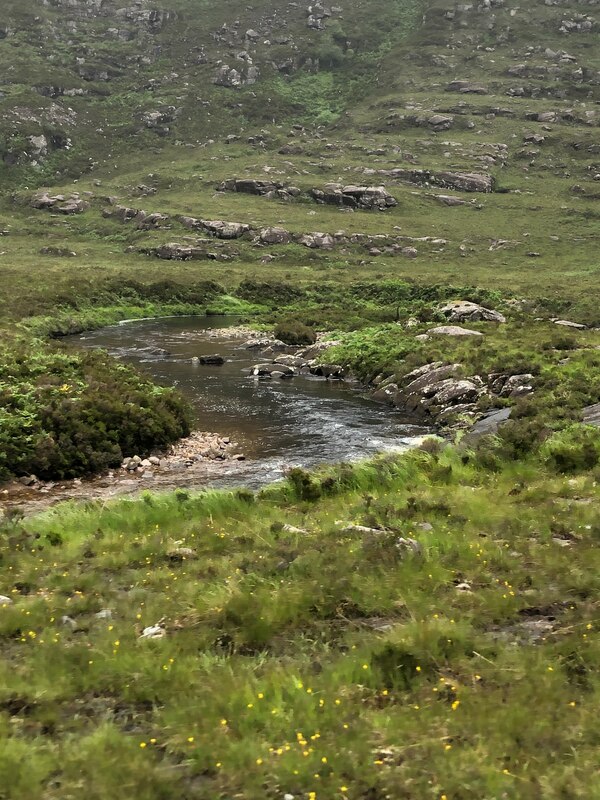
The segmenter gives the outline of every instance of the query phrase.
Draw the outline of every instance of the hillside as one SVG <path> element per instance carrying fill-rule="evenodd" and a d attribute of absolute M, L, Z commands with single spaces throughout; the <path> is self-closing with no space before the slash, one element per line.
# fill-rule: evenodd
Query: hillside
<path fill-rule="evenodd" d="M 334 800 L 571 800 L 600 797 L 597 769 L 598 639 L 598 478 L 600 474 L 600 272 L 597 249 L 600 191 L 600 14 L 593 0 L 481 0 L 340 0 L 336 4 L 175 0 L 3 0 L 0 15 L 0 622 L 0 799 L 5 800 L 112 800 L 118 793 L 139 800 Z M 62 504 L 31 517 L 59 483 L 76 497 L 83 478 L 111 475 L 132 457 L 160 453 L 205 423 L 181 393 L 103 352 L 77 349 L 61 337 L 130 318 L 233 314 L 262 337 L 263 387 L 287 372 L 355 381 L 370 397 L 441 435 L 403 453 L 363 464 L 292 470 L 286 482 L 261 490 L 146 492 L 128 500 Z"/>

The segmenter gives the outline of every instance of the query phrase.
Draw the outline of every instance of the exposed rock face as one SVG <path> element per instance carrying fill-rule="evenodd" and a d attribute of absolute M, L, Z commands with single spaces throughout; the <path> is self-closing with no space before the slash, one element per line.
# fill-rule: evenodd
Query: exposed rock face
<path fill-rule="evenodd" d="M 48 141 L 45 135 L 42 134 L 38 136 L 29 136 L 28 139 L 30 146 L 32 154 L 38 158 L 47 155 L 48 151 Z"/>
<path fill-rule="evenodd" d="M 458 206 L 467 205 L 468 201 L 458 197 L 449 195 L 437 195 L 432 194 L 427 195 L 441 204 L 449 207 L 453 207 Z"/>
<path fill-rule="evenodd" d="M 488 321 L 502 323 L 506 321 L 505 317 L 499 312 L 468 301 L 455 301 L 444 306 L 439 310 L 452 322 L 465 322 Z"/>
<path fill-rule="evenodd" d="M 360 186 L 336 184 L 327 184 L 323 189 L 313 189 L 310 194 L 319 203 L 330 204 L 368 210 L 383 210 L 397 205 L 397 200 L 387 192 L 384 186 Z"/>
<path fill-rule="evenodd" d="M 71 198 L 64 203 L 55 207 L 58 212 L 65 215 L 71 215 L 83 213 L 85 211 L 89 208 L 89 204 L 80 198 Z"/>
<path fill-rule="evenodd" d="M 160 228 L 169 220 L 168 216 L 159 212 L 153 212 L 147 215 L 145 211 L 141 211 L 136 218 L 137 227 L 142 230 L 147 230 Z"/>
<path fill-rule="evenodd" d="M 452 417 L 461 413 L 473 414 L 476 401 L 486 391 L 483 383 L 479 377 L 460 378 L 461 365 L 433 362 L 412 371 L 395 382 L 390 381 L 382 386 L 373 394 L 373 398 L 410 412 L 450 422 Z"/>
<path fill-rule="evenodd" d="M 512 409 L 510 408 L 504 408 L 500 409 L 495 409 L 489 412 L 476 422 L 464 438 L 463 442 L 469 445 L 479 437 L 485 435 L 495 435 L 501 426 L 510 418 Z"/>
<path fill-rule="evenodd" d="M 42 192 L 32 199 L 30 204 L 32 208 L 39 209 L 50 209 L 55 207 L 57 203 L 65 201 L 65 195 L 55 195 L 51 196 L 46 192 Z"/>
<path fill-rule="evenodd" d="M 228 64 L 222 64 L 219 68 L 213 79 L 213 84 L 229 88 L 237 88 L 241 86 L 243 82 L 242 76 L 240 72 L 234 68 L 230 68 Z"/>
<path fill-rule="evenodd" d="M 419 185 L 428 185 L 468 192 L 477 192 L 488 193 L 493 191 L 493 177 L 487 173 L 457 172 L 442 171 L 434 172 L 423 169 L 415 169 L 395 168 L 390 170 L 377 170 L 367 171 L 377 174 Z"/>

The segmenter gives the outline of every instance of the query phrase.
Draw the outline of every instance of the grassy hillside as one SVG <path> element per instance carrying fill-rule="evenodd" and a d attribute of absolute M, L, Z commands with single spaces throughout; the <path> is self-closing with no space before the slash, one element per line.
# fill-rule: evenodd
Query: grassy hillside
<path fill-rule="evenodd" d="M 511 408 L 512 418 L 495 436 L 448 447 L 430 443 L 399 459 L 291 475 L 289 482 L 255 496 L 248 492 L 151 495 L 123 503 L 64 506 L 32 519 L 8 511 L 1 519 L 0 586 L 0 797 L 8 800 L 133 797 L 137 799 L 408 800 L 571 800 L 600 797 L 597 774 L 599 429 L 581 424 L 583 408 L 600 402 L 599 267 L 596 247 L 600 193 L 600 56 L 594 5 L 572 0 L 458 4 L 447 0 L 341 1 L 335 6 L 165 0 L 165 9 L 113 0 L 6 0 L 0 14 L 0 479 L 35 471 L 48 479 L 92 472 L 176 439 L 190 427 L 189 413 L 171 389 L 159 389 L 108 357 L 75 354 L 56 340 L 61 334 L 138 316 L 233 311 L 270 330 L 279 323 L 335 332 L 340 344 L 327 355 L 373 388 L 402 387 L 414 370 L 432 362 L 471 382 L 477 397 L 452 422 L 466 428 L 492 407 Z M 427 333 L 444 322 L 443 303 L 471 299 L 504 315 L 506 322 L 469 322 L 480 335 L 458 338 Z M 348 186 L 381 186 L 396 200 L 381 211 L 349 203 Z M 530 382 L 527 395 L 492 389 L 499 378 Z M 262 195 L 231 190 L 234 179 L 270 183 Z M 332 204 L 316 202 L 331 183 L 346 187 Z M 218 221 L 238 224 L 239 238 L 220 238 Z"/>

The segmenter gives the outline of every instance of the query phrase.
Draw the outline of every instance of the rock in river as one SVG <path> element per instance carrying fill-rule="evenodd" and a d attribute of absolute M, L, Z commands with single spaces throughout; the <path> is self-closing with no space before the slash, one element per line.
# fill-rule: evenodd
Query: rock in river
<path fill-rule="evenodd" d="M 225 362 L 225 358 L 218 354 L 212 354 L 210 355 L 204 355 L 199 357 L 199 363 L 202 365 L 223 365 Z"/>

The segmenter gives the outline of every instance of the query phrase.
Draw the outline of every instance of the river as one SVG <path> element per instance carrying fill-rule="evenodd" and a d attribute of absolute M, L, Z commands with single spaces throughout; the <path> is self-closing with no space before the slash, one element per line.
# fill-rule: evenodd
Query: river
<path fill-rule="evenodd" d="M 357 386 L 301 374 L 288 380 L 255 378 L 248 374 L 248 367 L 265 360 L 259 353 L 246 347 L 247 337 L 240 337 L 238 317 L 171 317 L 128 322 L 69 338 L 70 343 L 82 348 L 103 348 L 117 358 L 134 365 L 161 385 L 174 386 L 189 400 L 194 410 L 196 429 L 220 434 L 238 442 L 246 461 L 202 462 L 181 470 L 157 471 L 141 482 L 116 469 L 115 474 L 75 483 L 65 482 L 43 487 L 39 499 L 45 506 L 63 499 L 101 499 L 145 489 L 171 489 L 177 486 L 193 488 L 243 486 L 256 488 L 281 478 L 291 466 L 313 467 L 320 464 L 365 459 L 379 452 L 404 450 L 429 431 L 408 417 L 372 401 Z M 216 353 L 226 358 L 222 366 L 205 366 L 192 359 Z M 40 488 L 26 491 L 24 499 L 28 511 L 40 493 Z"/>

